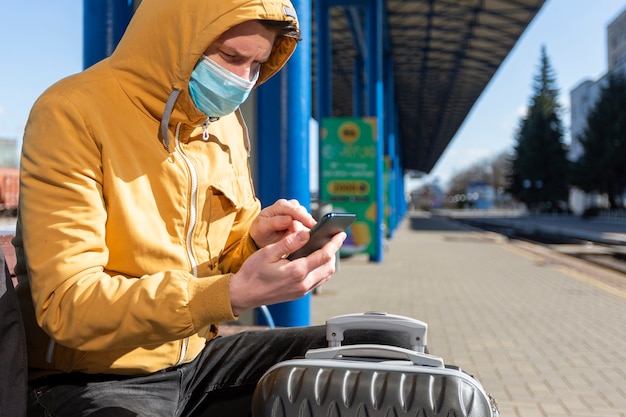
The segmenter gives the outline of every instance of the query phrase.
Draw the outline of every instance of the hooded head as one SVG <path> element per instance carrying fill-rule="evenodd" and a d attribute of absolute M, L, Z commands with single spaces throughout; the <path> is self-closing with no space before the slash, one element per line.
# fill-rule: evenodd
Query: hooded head
<path fill-rule="evenodd" d="M 298 24 L 295 11 L 289 0 L 176 0 L 142 0 L 124 35 L 110 59 L 110 64 L 121 85 L 136 104 L 161 121 L 161 135 L 168 146 L 168 125 L 180 122 L 200 125 L 206 117 L 194 104 L 190 96 L 188 86 L 192 71 L 210 45 L 229 29 L 246 21 L 255 20 L 291 23 L 294 30 L 290 36 L 278 32 L 269 58 L 261 65 L 256 85 L 260 85 L 281 69 L 294 51 L 298 40 L 297 31 Z"/>

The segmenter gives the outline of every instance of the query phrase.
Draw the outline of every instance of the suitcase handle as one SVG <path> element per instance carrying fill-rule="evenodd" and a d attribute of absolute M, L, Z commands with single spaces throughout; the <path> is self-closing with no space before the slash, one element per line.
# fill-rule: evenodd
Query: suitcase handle
<path fill-rule="evenodd" d="M 424 322 L 418 320 L 403 316 L 389 314 L 382 312 L 367 312 L 363 313 L 351 314 L 337 316 L 329 319 L 326 323 L 326 336 L 329 347 L 339 347 L 344 339 L 344 331 L 352 329 L 369 330 L 398 330 L 408 333 L 410 338 L 411 347 L 414 351 L 423 353 L 427 342 L 427 331 L 428 325 Z"/>
<path fill-rule="evenodd" d="M 309 350 L 304 357 L 307 359 L 347 359 L 352 357 L 356 359 L 370 358 L 374 358 L 390 360 L 409 360 L 415 365 L 435 367 L 444 367 L 444 363 L 443 359 L 439 357 L 402 348 L 393 346 L 365 344 L 359 345 L 350 345 Z"/>

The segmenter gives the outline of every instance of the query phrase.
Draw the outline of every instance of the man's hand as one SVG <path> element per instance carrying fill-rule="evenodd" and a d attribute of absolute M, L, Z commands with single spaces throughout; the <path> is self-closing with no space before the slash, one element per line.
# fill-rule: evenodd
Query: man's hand
<path fill-rule="evenodd" d="M 303 246 L 308 240 L 309 235 L 306 229 L 286 234 L 282 239 L 275 243 L 270 244 L 251 255 L 243 264 L 239 271 L 230 278 L 230 295 L 233 312 L 236 316 L 245 311 L 266 304 L 272 304 L 294 300 L 303 296 L 328 280 L 335 271 L 335 257 L 347 235 L 343 232 L 339 233 L 320 249 L 305 257 L 290 261 L 285 257 Z"/>
<path fill-rule="evenodd" d="M 271 244 L 277 242 L 289 233 L 301 231 L 306 231 L 315 225 L 316 221 L 306 209 L 305 207 L 301 206 L 297 200 L 290 200 L 280 199 L 272 205 L 262 210 L 252 224 L 250 228 L 250 235 L 258 247 L 262 248 Z"/>

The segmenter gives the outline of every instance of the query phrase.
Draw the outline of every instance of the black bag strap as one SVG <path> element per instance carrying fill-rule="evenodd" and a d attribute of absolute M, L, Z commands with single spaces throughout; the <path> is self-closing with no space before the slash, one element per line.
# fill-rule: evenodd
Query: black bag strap
<path fill-rule="evenodd" d="M 11 276 L 5 258 L 4 253 L 0 248 L 0 297 L 0 417 L 24 416 L 26 408 L 27 382 L 27 359 L 25 334 L 17 297 Z"/>

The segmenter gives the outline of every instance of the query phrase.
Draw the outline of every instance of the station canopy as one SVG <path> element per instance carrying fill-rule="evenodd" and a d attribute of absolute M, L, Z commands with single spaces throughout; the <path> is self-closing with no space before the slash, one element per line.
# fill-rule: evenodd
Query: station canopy
<path fill-rule="evenodd" d="M 401 163 L 404 169 L 429 173 L 456 133 L 476 101 L 529 24 L 543 5 L 544 0 L 386 0 L 386 57 L 392 61 L 395 102 L 397 117 Z M 332 117 L 353 117 L 352 90 L 356 54 L 353 19 L 364 12 L 345 6 L 330 9 L 332 53 Z M 317 75 L 314 69 L 314 84 Z"/>

